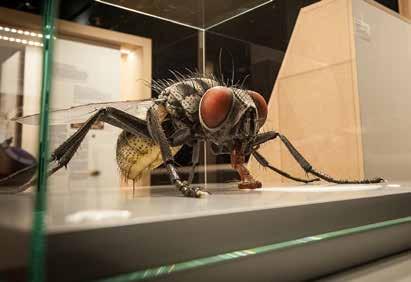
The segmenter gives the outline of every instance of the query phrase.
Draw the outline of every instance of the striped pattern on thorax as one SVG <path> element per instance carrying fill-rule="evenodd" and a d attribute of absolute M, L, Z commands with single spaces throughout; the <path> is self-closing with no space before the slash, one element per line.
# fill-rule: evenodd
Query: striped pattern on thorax
<path fill-rule="evenodd" d="M 218 81 L 208 78 L 187 78 L 176 83 L 168 87 L 163 91 L 160 94 L 158 98 L 163 99 L 168 113 L 170 114 L 172 118 L 183 119 L 188 119 L 190 122 L 195 123 L 199 121 L 198 113 L 199 105 L 201 98 L 208 89 L 215 86 L 219 85 Z"/>

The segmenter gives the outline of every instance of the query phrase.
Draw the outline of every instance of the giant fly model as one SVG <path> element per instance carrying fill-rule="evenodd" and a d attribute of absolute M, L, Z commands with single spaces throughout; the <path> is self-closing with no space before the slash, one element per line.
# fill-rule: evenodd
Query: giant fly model
<path fill-rule="evenodd" d="M 257 92 L 245 89 L 240 85 L 230 85 L 217 79 L 211 75 L 202 75 L 191 73 L 187 76 L 173 71 L 174 80 L 162 80 L 153 82 L 152 88 L 159 94 L 157 98 L 152 100 L 89 104 L 51 112 L 49 124 L 83 122 L 81 127 L 52 153 L 50 161 L 48 175 L 52 174 L 68 164 L 93 124 L 99 121 L 108 123 L 123 130 L 117 140 L 116 159 L 121 172 L 127 179 L 136 180 L 144 173 L 163 163 L 167 169 L 170 180 L 183 195 L 189 197 L 200 197 L 209 194 L 201 188 L 191 184 L 199 157 L 199 150 L 202 142 L 210 142 L 213 154 L 231 154 L 231 166 L 239 173 L 241 181 L 238 185 L 240 189 L 256 189 L 262 186 L 261 182 L 254 179 L 245 166 L 245 157 L 251 153 L 262 166 L 295 181 L 306 183 L 321 180 L 342 184 L 361 184 L 382 182 L 382 178 L 358 180 L 338 180 L 315 169 L 298 151 L 284 135 L 275 131 L 259 132 L 267 117 L 267 104 L 263 97 Z M 260 145 L 278 138 L 305 172 L 319 178 L 305 179 L 294 177 L 270 164 L 258 151 Z M 174 156 L 183 145 L 193 146 L 191 173 L 187 181 L 181 179 L 175 167 Z M 11 183 L 20 183 L 15 180 L 33 170 L 35 163 L 0 179 L 0 192 L 15 193 L 23 190 L 30 186 L 34 181 L 3 190 L 1 186 Z M 38 124 L 38 114 L 15 119 L 24 124 Z M 7 143 L 3 143 L 2 150 L 7 150 Z"/>

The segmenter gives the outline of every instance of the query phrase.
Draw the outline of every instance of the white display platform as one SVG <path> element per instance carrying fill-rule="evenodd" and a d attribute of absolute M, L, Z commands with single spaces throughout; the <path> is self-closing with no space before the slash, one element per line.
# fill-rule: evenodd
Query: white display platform
<path fill-rule="evenodd" d="M 258 247 L 361 226 L 411 216 L 411 183 L 385 183 L 378 185 L 310 185 L 268 187 L 255 191 L 238 190 L 234 184 L 214 185 L 208 189 L 213 194 L 203 199 L 184 198 L 172 187 L 137 188 L 134 194 L 132 190 L 96 189 L 81 190 L 65 193 L 49 191 L 47 219 L 47 268 L 50 281 L 58 277 L 60 281 L 87 280 L 177 263 L 239 250 Z M 374 232 L 364 232 L 331 240 L 327 240 L 257 256 L 213 265 L 186 272 L 180 272 L 158 278 L 185 281 L 199 278 L 192 273 L 214 273 L 215 277 L 234 277 L 248 279 L 254 271 L 244 269 L 244 262 L 257 260 L 261 277 L 296 278 L 311 278 L 411 247 L 411 223 L 379 229 Z M 0 197 L 0 249 L 0 272 L 20 273 L 27 263 L 28 243 L 30 236 L 33 199 L 33 193 Z M 301 272 L 291 271 L 287 263 L 291 259 L 300 261 Z M 353 249 L 348 253 L 337 255 L 340 247 Z M 271 269 L 270 260 L 282 264 L 281 268 Z M 338 252 L 328 258 L 327 250 Z M 264 263 L 264 257 L 271 257 Z"/>

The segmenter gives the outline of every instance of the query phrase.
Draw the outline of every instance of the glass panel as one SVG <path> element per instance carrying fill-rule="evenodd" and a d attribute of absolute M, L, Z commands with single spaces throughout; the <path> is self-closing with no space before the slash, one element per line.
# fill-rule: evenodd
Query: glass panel
<path fill-rule="evenodd" d="M 5 149 L 10 147 L 11 151 L 7 153 L 2 152 L 9 156 L 2 155 L 2 170 L 0 174 L 4 177 L 16 169 L 25 167 L 34 161 L 30 156 L 37 156 L 38 144 L 36 139 L 28 138 L 25 134 L 25 127 L 13 121 L 13 118 L 39 111 L 39 99 L 37 99 L 41 89 L 41 73 L 43 50 L 42 36 L 40 22 L 40 18 L 36 25 L 28 23 L 25 24 L 11 18 L 21 14 L 2 8 L 1 12 L 3 20 L 0 26 L 0 52 L 1 59 L 0 100 L 0 139 L 2 143 L 2 148 Z M 18 179 L 8 181 L 4 181 L 2 184 L 8 187 L 3 189 L 12 191 Z M 13 149 L 17 155 L 22 154 L 23 159 L 4 165 L 9 162 Z M 37 132 L 38 128 L 31 128 L 30 136 L 37 136 Z M 24 178 L 30 178 L 29 172 Z M 20 150 L 24 147 L 24 151 Z"/>
<path fill-rule="evenodd" d="M 48 157 L 47 153 L 48 139 L 47 133 L 48 127 L 47 107 L 48 101 L 52 52 L 53 26 L 54 16 L 51 1 L 46 1 L 42 7 L 37 3 L 32 4 L 28 2 L 20 8 L 26 12 L 0 7 L 1 18 L 0 29 L 0 134 L 0 190 L 2 205 L 5 209 L 1 214 L 1 231 L 6 237 L 10 234 L 9 242 L 10 246 L 2 246 L 2 256 L 0 261 L 10 261 L 0 265 L 0 272 L 4 272 L 7 280 L 19 280 L 44 281 L 44 260 L 45 256 L 44 245 L 44 223 L 46 196 L 45 184 L 47 175 L 45 169 L 40 169 L 47 166 Z M 41 127 L 26 125 L 16 122 L 21 116 L 42 112 Z M 27 233 L 21 237 L 12 233 L 10 230 L 23 229 Z M 15 202 L 17 209 L 7 209 L 7 205 Z M 3 3 L 5 7 L 15 8 L 13 4 L 19 3 Z M 43 24 L 39 13 L 43 7 L 44 16 Z M 32 192 L 38 190 L 33 197 L 29 197 Z M 12 219 L 13 215 L 18 215 L 19 219 Z M 14 244 L 18 240 L 20 247 Z M 37 183 L 33 179 L 41 179 Z"/>
<path fill-rule="evenodd" d="M 55 150 L 65 140 L 77 131 L 91 115 L 96 113 L 99 108 L 114 107 L 138 117 L 145 123 L 147 109 L 151 104 L 144 100 L 158 97 L 159 92 L 154 86 L 150 89 L 152 79 L 159 81 L 158 87 L 169 82 L 161 80 L 174 77 L 172 72 L 184 72 L 197 69 L 198 59 L 198 32 L 194 29 L 178 25 L 97 2 L 93 2 L 84 12 L 81 5 L 77 7 L 81 12 L 64 8 L 67 3 L 62 5 L 60 17 L 64 19 L 76 19 L 72 22 L 62 22 L 58 29 L 57 36 L 54 68 L 55 72 L 52 89 L 55 94 L 52 106 L 53 110 L 74 107 L 70 112 L 63 111 L 51 116 L 51 150 Z M 116 140 L 126 125 L 110 122 L 104 123 L 100 121 L 94 125 L 86 135 L 67 169 L 61 170 L 49 179 L 52 189 L 63 193 L 96 189 L 121 189 L 125 192 L 146 193 L 141 189 L 134 190 L 133 187 L 141 187 L 151 185 L 169 184 L 169 178 L 164 167 L 155 170 L 150 174 L 150 168 L 140 175 L 143 166 L 135 163 L 140 156 L 126 156 L 127 151 L 117 151 L 117 142 L 131 144 L 140 144 L 144 150 L 148 145 L 147 140 L 130 140 L 131 136 L 121 135 L 121 141 Z M 187 172 L 191 162 L 192 148 L 188 146 L 173 149 L 177 163 Z M 160 152 L 158 148 L 149 147 L 143 154 L 154 168 L 162 163 L 158 160 Z M 120 103 L 118 101 L 132 101 Z M 144 127 L 143 132 L 148 132 Z"/>
<path fill-rule="evenodd" d="M 241 16 L 207 29 L 206 34 L 206 73 L 213 73 L 227 84 L 235 84 L 242 88 L 256 91 L 262 95 L 267 102 L 269 102 L 277 76 L 280 70 L 291 35 L 300 9 L 318 1 L 313 0 L 309 1 L 276 1 L 249 11 Z M 216 164 L 214 173 L 210 168 L 208 175 L 209 182 L 215 183 L 228 182 L 239 177 L 236 171 L 232 171 L 230 155 L 216 155 L 208 154 L 208 164 Z M 272 123 L 264 131 L 276 129 Z M 275 176 L 271 176 L 267 179 L 274 182 Z"/>
<path fill-rule="evenodd" d="M 217 0 L 205 0 L 185 1 L 181 0 L 163 1 L 152 1 L 140 0 L 136 1 L 130 0 L 94 0 L 103 4 L 111 5 L 118 8 L 157 18 L 198 29 L 209 29 L 247 13 L 253 10 L 269 4 L 274 6 L 283 5 L 283 1 L 269 0 L 254 0 L 226 1 L 222 2 Z M 398 5 L 398 1 L 382 0 L 375 1 L 397 12 L 399 11 Z M 305 6 L 316 2 L 316 0 L 289 0 L 290 6 Z"/>
<path fill-rule="evenodd" d="M 275 1 L 259 0 L 224 1 L 224 2 L 214 0 L 203 1 L 205 0 L 185 1 L 178 0 L 168 1 L 141 1 L 97 0 L 97 2 L 103 3 L 117 7 L 160 18 L 180 24 L 191 26 L 192 28 L 206 29 L 219 24 L 231 18 L 236 17 L 253 9 Z"/>
<path fill-rule="evenodd" d="M 297 0 L 265 1 L 96 1 L 61 1 L 54 16 L 50 5 L 42 27 L 40 5 L 35 1 L 6 1 L 0 13 L 0 192 L 23 192 L 16 195 L 0 195 L 0 223 L 12 238 L 31 233 L 33 224 L 31 277 L 40 281 L 43 277 L 88 280 L 125 273 L 130 275 L 114 277 L 114 281 L 138 280 L 220 262 L 328 240 L 410 222 L 404 199 L 410 192 L 407 123 L 407 88 L 401 64 L 407 62 L 408 32 L 402 19 L 373 2 Z M 167 253 L 142 263 L 134 250 L 147 247 L 147 255 L 153 255 L 152 242 L 159 243 Z M 283 215 L 283 207 L 291 207 L 268 238 L 247 236 L 252 230 L 262 236 L 275 216 Z M 198 246 L 196 238 L 205 234 L 225 251 Z M 19 274 L 27 270 L 27 262 L 19 261 L 6 269 Z M 377 198 L 382 201 L 357 211 L 362 217 L 346 213 Z M 235 239 L 222 236 L 219 229 L 230 228 L 239 231 Z M 247 223 L 227 216 L 247 214 L 256 216 Z M 40 183 L 30 183 L 29 178 L 35 175 L 36 161 L 40 168 Z M 199 229 L 196 220 L 209 224 L 215 219 L 214 230 Z M 312 216 L 321 203 L 329 207 L 322 217 Z M 92 268 L 90 261 L 107 262 L 108 267 Z M 16 178 L 12 174 L 25 167 L 31 168 Z M 385 75 L 388 64 L 398 76 Z M 45 257 L 43 240 L 47 237 L 50 243 Z M 46 111 L 48 93 L 51 97 L 49 118 Z M 155 241 L 156 236 L 171 238 L 163 247 L 164 240 Z M 390 30 L 391 40 L 384 40 L 384 30 Z M 26 216 L 34 207 L 34 222 Z M 23 157 L 12 161 L 7 152 Z M 327 213 L 337 205 L 344 206 L 337 212 Z M 121 262 L 123 253 L 133 259 Z M 190 199 L 183 196 L 200 196 L 206 199 Z M 47 195 L 44 178 L 49 174 Z M 214 97 L 204 110 L 207 97 Z M 308 207 L 308 214 L 295 211 Z M 58 26 L 52 32 L 53 20 Z M 39 154 L 39 134 L 42 146 Z M 385 3 L 395 10 L 399 7 Z"/>
<path fill-rule="evenodd" d="M 395 172 L 383 161 L 376 161 L 384 155 L 396 155 L 395 149 L 374 140 L 382 140 L 382 134 L 377 138 L 377 131 L 381 133 L 383 120 L 387 121 L 386 115 L 378 115 L 371 97 L 375 95 L 371 85 L 375 85 L 369 67 L 370 63 L 383 48 L 381 42 L 379 48 L 375 46 L 375 53 L 370 56 L 369 45 L 370 38 L 357 30 L 365 27 L 370 33 L 370 27 L 361 15 L 362 11 L 354 5 L 353 10 L 342 1 L 336 1 L 326 9 L 321 9 L 319 5 L 315 6 L 316 1 L 276 1 L 252 10 L 238 17 L 208 29 L 206 33 L 206 72 L 215 74 L 228 85 L 233 84 L 260 93 L 268 103 L 268 117 L 260 132 L 275 131 L 284 134 L 309 162 L 314 161 L 316 168 L 334 176 L 335 182 L 342 183 L 352 180 L 364 178 L 377 182 L 380 175 L 395 180 L 409 179 L 407 172 L 399 173 L 403 163 L 397 158 Z M 314 180 L 314 176 L 309 178 L 290 151 L 278 137 L 261 146 L 259 151 L 272 167 L 262 171 L 261 166 L 264 160 L 257 161 L 257 157 L 245 158 L 251 173 L 265 185 L 284 183 L 293 184 L 295 180 L 308 181 Z M 216 171 L 208 170 L 208 181 L 218 183 L 238 179 L 238 175 L 231 168 L 232 157 L 225 155 L 214 156 L 208 153 L 208 165 L 216 164 Z M 353 19 L 356 23 L 354 30 L 356 37 L 353 43 L 350 23 Z M 295 26 L 300 9 L 312 4 L 299 18 L 299 24 Z M 381 105 L 380 111 L 389 110 L 388 101 Z M 395 10 L 398 6 L 379 1 L 383 4 Z M 275 176 L 274 171 L 279 169 L 287 174 Z M 361 55 L 356 57 L 357 65 L 352 64 L 355 52 Z M 403 132 L 402 125 L 396 124 L 397 132 Z M 399 142 L 396 147 L 406 150 L 404 145 Z M 386 126 L 387 132 L 393 130 L 392 126 Z M 335 13 L 338 17 L 331 18 L 330 13 Z M 375 3 L 375 6 L 385 11 L 383 7 Z M 393 80 L 383 85 L 393 85 Z M 333 140 L 332 147 L 327 140 Z M 324 120 L 322 116 L 331 117 Z M 255 181 L 254 186 L 261 185 Z M 392 58 L 386 57 L 388 62 Z M 324 180 L 324 175 L 319 175 Z"/>
<path fill-rule="evenodd" d="M 49 111 L 52 75 L 54 43 L 54 36 L 55 26 L 54 26 L 56 3 L 52 0 L 48 0 L 43 3 L 43 20 L 42 24 L 43 52 L 42 68 L 40 106 L 39 129 L 39 148 L 37 182 L 37 189 L 35 197 L 33 217 L 30 258 L 29 280 L 34 281 L 44 281 L 46 278 L 45 268 L 46 254 L 45 246 L 46 234 L 46 225 L 45 221 L 47 205 L 47 183 L 49 160 L 50 160 L 48 151 L 49 141 Z"/>

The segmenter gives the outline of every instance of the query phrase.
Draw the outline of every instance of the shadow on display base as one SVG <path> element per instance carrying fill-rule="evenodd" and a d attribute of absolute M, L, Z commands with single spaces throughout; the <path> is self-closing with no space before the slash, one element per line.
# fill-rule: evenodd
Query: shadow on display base
<path fill-rule="evenodd" d="M 139 196 L 130 190 L 106 189 L 91 189 L 66 192 L 50 192 L 48 201 L 47 228 L 47 268 L 48 281 L 87 281 L 98 279 L 109 281 L 135 281 L 148 279 L 162 281 L 274 281 L 312 279 L 407 249 L 411 247 L 411 210 L 409 205 L 411 198 L 411 184 L 403 184 L 277 186 L 251 191 L 240 191 L 233 185 L 217 185 L 209 186 L 212 196 L 200 200 L 176 196 L 174 187 L 146 188 L 137 189 Z M 24 281 L 32 214 L 33 196 L 31 192 L 0 197 L 0 249 L 0 272 L 10 279 Z"/>

